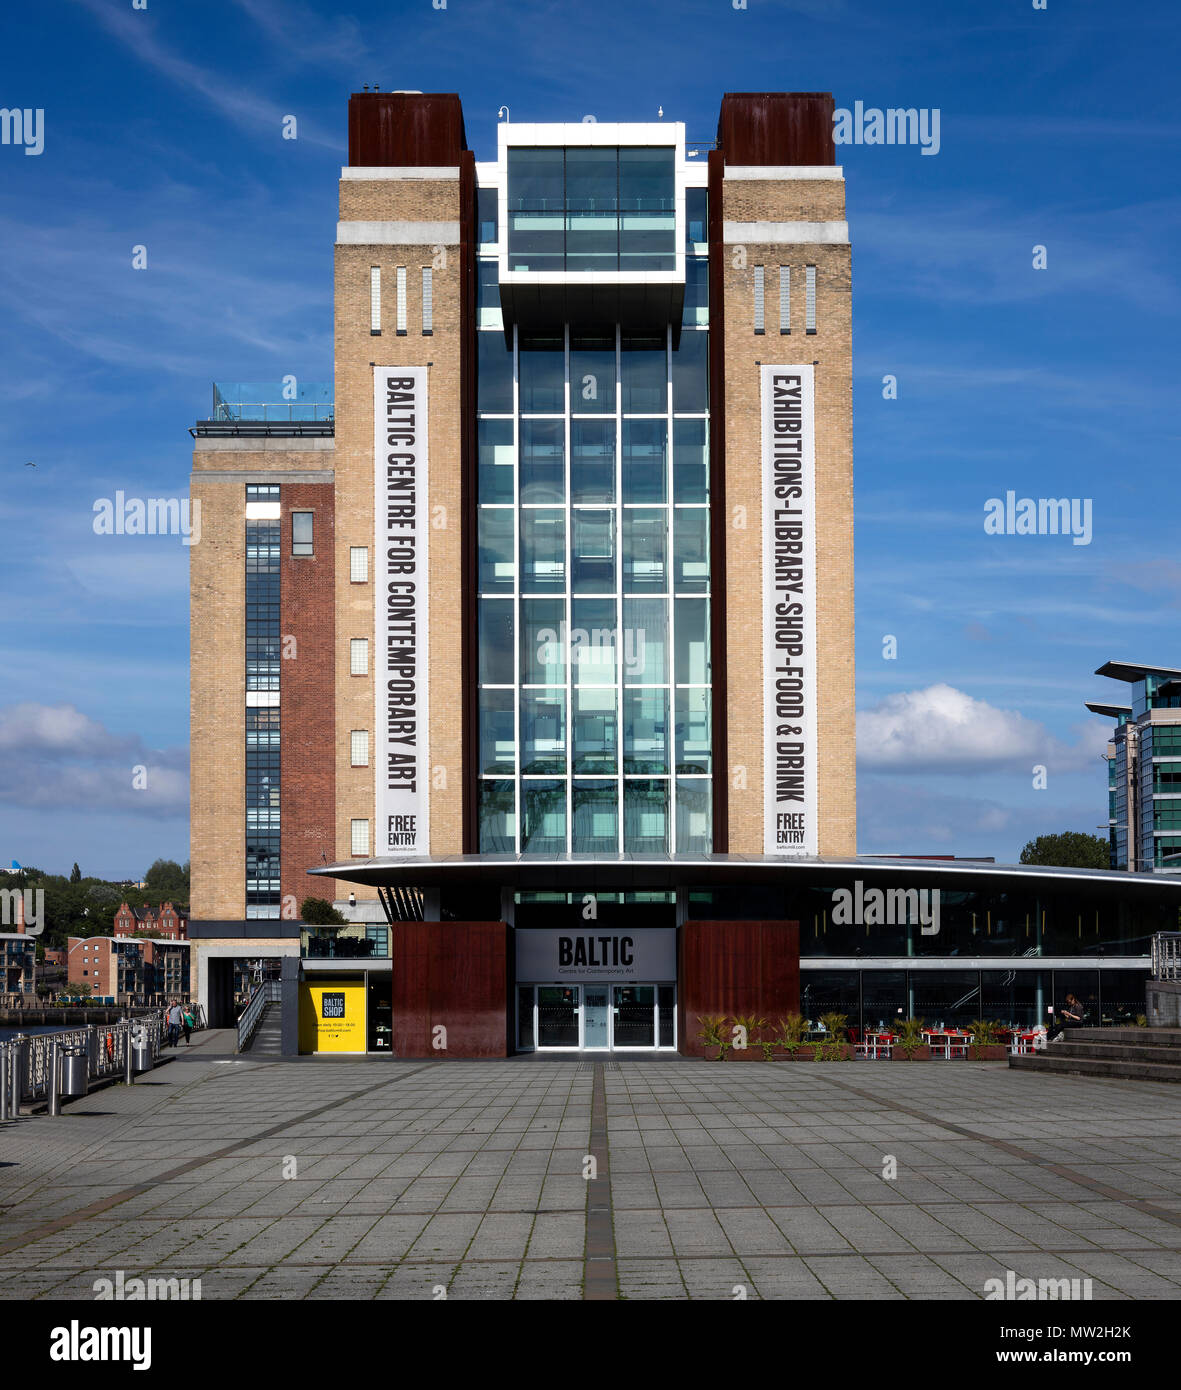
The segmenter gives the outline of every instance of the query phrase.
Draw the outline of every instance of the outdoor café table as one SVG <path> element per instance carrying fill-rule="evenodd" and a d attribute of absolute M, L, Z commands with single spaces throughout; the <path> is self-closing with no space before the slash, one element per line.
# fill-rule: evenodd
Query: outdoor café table
<path fill-rule="evenodd" d="M 866 1056 L 876 1060 L 883 1056 L 889 1056 L 893 1038 L 893 1034 L 886 1032 L 877 1032 L 867 1031 L 865 1040 Z"/>
<path fill-rule="evenodd" d="M 1034 1041 L 1036 1034 L 1032 1031 L 1027 1033 L 1023 1032 L 1015 1032 L 1012 1037 L 1011 1051 L 1016 1054 L 1028 1053 L 1034 1051 Z"/>
<path fill-rule="evenodd" d="M 923 1037 L 930 1047 L 933 1055 L 939 1055 L 949 1060 L 955 1054 L 966 1056 L 969 1035 L 950 1030 L 924 1030 Z"/>

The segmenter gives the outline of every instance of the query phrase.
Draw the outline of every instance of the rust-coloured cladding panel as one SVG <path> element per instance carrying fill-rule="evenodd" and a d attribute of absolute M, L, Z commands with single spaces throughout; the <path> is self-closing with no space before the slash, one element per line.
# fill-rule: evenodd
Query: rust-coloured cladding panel
<path fill-rule="evenodd" d="M 723 96 L 716 138 L 728 165 L 804 166 L 835 164 L 835 148 L 832 134 L 834 103 L 831 93 L 728 93 Z"/>
<path fill-rule="evenodd" d="M 393 1050 L 395 1057 L 427 1057 L 435 1059 L 507 1056 L 507 974 L 508 928 L 505 922 L 400 922 L 392 924 Z M 433 1029 L 441 1025 L 446 1029 L 446 1050 L 434 1048 Z"/>
<path fill-rule="evenodd" d="M 375 167 L 450 167 L 458 165 L 466 144 L 461 102 L 457 94 L 408 94 L 374 92 L 351 94 L 349 102 L 349 165 Z"/>
<path fill-rule="evenodd" d="M 679 1050 L 683 1055 L 704 1056 L 706 1051 L 697 1036 L 703 1015 L 723 1015 L 731 1019 L 743 1014 L 764 1018 L 772 1026 L 779 1017 L 800 1009 L 799 924 L 793 921 L 702 921 L 685 923 L 680 929 L 678 947 L 678 1026 Z"/>

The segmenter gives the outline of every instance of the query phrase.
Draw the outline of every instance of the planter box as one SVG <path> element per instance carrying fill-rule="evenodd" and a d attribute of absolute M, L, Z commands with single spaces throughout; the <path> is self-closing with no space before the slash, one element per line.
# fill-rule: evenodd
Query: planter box
<path fill-rule="evenodd" d="M 727 1055 L 727 1060 L 746 1061 L 757 1061 L 762 1062 L 764 1059 L 761 1047 L 756 1043 L 750 1043 L 745 1049 L 732 1048 Z"/>
<path fill-rule="evenodd" d="M 829 1058 L 816 1058 L 813 1044 L 803 1044 L 796 1055 L 796 1060 L 810 1062 L 830 1060 Z M 855 1056 L 855 1049 L 853 1044 L 846 1043 L 838 1045 L 824 1044 L 825 1048 L 840 1047 L 840 1059 L 849 1060 Z"/>
<path fill-rule="evenodd" d="M 911 1060 L 918 1061 L 931 1060 L 931 1047 L 926 1044 L 919 1045 L 910 1056 L 896 1043 L 891 1048 L 891 1061 L 906 1061 Z"/>
<path fill-rule="evenodd" d="M 1008 1049 L 1006 1045 L 1001 1043 L 980 1045 L 969 1045 L 968 1060 L 987 1061 L 1006 1061 L 1008 1054 Z"/>

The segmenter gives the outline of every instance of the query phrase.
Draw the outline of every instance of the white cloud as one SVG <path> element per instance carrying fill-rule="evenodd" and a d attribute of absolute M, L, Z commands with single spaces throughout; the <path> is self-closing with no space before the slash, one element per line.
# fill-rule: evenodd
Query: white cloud
<path fill-rule="evenodd" d="M 69 704 L 50 705 L 24 702 L 0 708 L 0 745 L 6 774 L 0 781 L 0 803 L 29 808 L 91 809 L 108 812 L 121 811 L 154 817 L 183 816 L 188 812 L 188 752 L 182 748 L 152 750 L 136 735 L 117 734 Z"/>
<path fill-rule="evenodd" d="M 1021 768 L 1029 770 L 1038 762 L 1059 773 L 1088 765 L 1101 750 L 1107 732 L 1091 722 L 1078 726 L 1079 741 L 1069 745 L 1054 737 L 1044 725 L 1015 711 L 998 708 L 942 682 L 923 689 L 890 694 L 857 716 L 858 765 L 864 769 L 883 772 L 926 772 L 959 774 Z"/>

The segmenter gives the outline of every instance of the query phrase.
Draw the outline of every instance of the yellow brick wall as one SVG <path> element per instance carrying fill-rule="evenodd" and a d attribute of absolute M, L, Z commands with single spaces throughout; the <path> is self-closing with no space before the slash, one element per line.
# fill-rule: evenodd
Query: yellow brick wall
<path fill-rule="evenodd" d="M 846 246 L 746 244 L 746 266 L 735 266 L 736 245 L 724 247 L 725 403 L 727 543 L 726 586 L 729 848 L 734 853 L 763 853 L 763 700 L 761 651 L 749 638 L 762 628 L 761 426 L 759 364 L 815 363 L 817 629 L 819 854 L 848 855 L 856 851 L 850 247 Z M 843 218 L 843 184 L 837 181 L 793 182 L 776 185 L 744 180 L 723 184 L 723 218 L 727 221 L 795 221 L 803 208 L 832 221 Z M 756 336 L 753 331 L 753 267 L 765 266 L 766 333 Z M 779 333 L 779 265 L 792 266 L 790 336 Z M 805 265 L 817 266 L 816 334 L 805 334 Z M 733 771 L 746 768 L 746 789 L 734 787 Z M 736 507 L 745 510 L 745 530 L 734 525 Z"/>
<path fill-rule="evenodd" d="M 433 268 L 433 336 L 421 334 L 421 268 L 432 264 L 432 246 L 337 246 L 335 277 L 336 385 L 337 690 L 337 854 L 342 861 L 351 858 L 350 820 L 368 816 L 375 846 L 375 768 L 350 767 L 349 731 L 363 728 L 371 731 L 371 765 L 378 755 L 373 670 L 377 658 L 374 584 L 349 584 L 349 548 L 355 545 L 369 546 L 371 577 L 375 570 L 373 406 L 373 365 L 428 366 L 429 411 L 430 598 L 429 605 L 430 851 L 437 854 L 462 851 L 461 667 L 460 354 L 461 267 L 458 244 L 446 247 L 447 265 Z M 355 219 L 459 221 L 459 180 L 341 181 L 342 207 Z M 349 639 L 366 635 L 371 641 L 370 677 L 349 676 Z M 382 270 L 382 335 L 370 334 L 370 268 L 376 265 Z M 407 334 L 396 336 L 396 269 L 407 268 Z M 358 898 L 376 894 L 356 887 Z"/>

